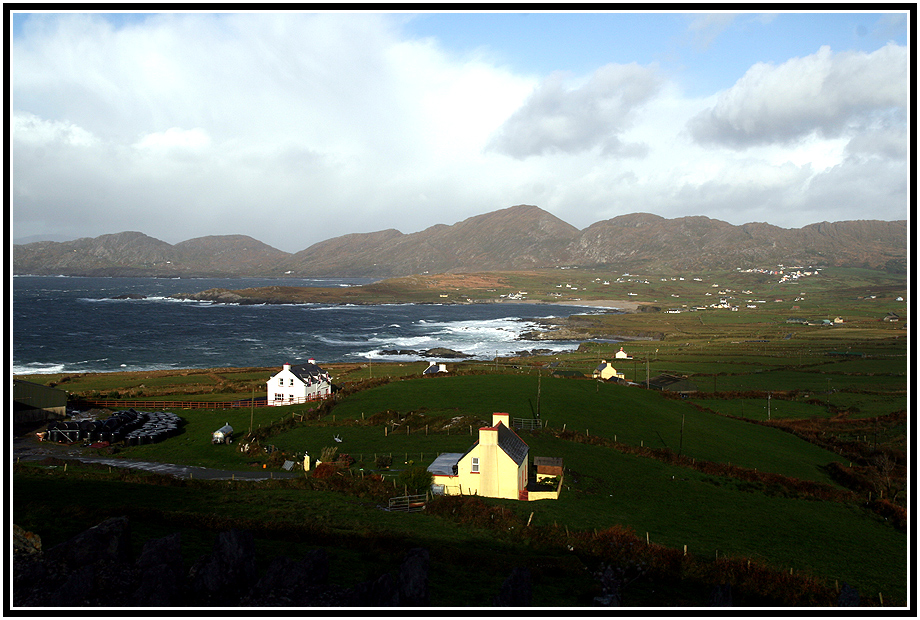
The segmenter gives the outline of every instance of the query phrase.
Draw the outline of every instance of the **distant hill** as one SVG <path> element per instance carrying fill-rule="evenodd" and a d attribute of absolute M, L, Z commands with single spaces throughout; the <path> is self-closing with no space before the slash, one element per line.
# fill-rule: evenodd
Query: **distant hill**
<path fill-rule="evenodd" d="M 65 242 L 44 241 L 14 246 L 14 273 L 43 275 L 282 276 L 349 276 L 388 277 L 428 272 L 436 273 L 535 269 L 565 266 L 609 266 L 615 269 L 696 269 L 764 267 L 778 263 L 904 269 L 907 255 L 906 221 L 867 220 L 812 224 L 798 229 L 784 229 L 764 223 L 750 223 L 739 226 L 702 216 L 669 219 L 646 213 L 625 215 L 596 223 L 581 231 L 537 206 L 520 205 L 476 216 L 451 225 L 440 224 L 410 235 L 394 229 L 336 237 L 315 244 L 292 255 L 244 235 L 203 236 L 172 245 L 136 231 Z"/>
<path fill-rule="evenodd" d="M 277 273 L 277 265 L 291 255 L 249 237 L 241 235 L 212 236 L 193 239 L 172 245 L 139 232 L 124 232 L 60 243 L 47 241 L 14 246 L 14 273 L 40 275 L 135 276 L 252 276 Z"/>

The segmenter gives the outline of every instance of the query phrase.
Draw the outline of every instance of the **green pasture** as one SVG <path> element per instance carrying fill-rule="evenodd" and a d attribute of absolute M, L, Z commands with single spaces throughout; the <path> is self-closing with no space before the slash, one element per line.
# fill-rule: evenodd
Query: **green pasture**
<path fill-rule="evenodd" d="M 526 435 L 533 455 L 562 456 L 568 471 L 560 499 L 525 503 L 505 501 L 504 505 L 522 515 L 534 511 L 534 522 L 544 525 L 557 523 L 580 529 L 602 528 L 617 524 L 628 525 L 641 537 L 647 532 L 650 540 L 676 549 L 688 545 L 688 551 L 703 557 L 741 556 L 761 560 L 780 568 L 788 568 L 850 583 L 859 582 L 861 591 L 871 592 L 894 588 L 900 597 L 906 591 L 906 537 L 874 515 L 856 505 L 785 498 L 759 486 L 716 477 L 619 452 L 610 448 L 573 444 L 550 437 Z"/>
<path fill-rule="evenodd" d="M 183 421 L 180 434 L 159 443 L 124 447 L 118 453 L 119 457 L 168 463 L 224 469 L 245 469 L 252 460 L 239 451 L 239 439 L 247 433 L 251 425 L 255 429 L 289 418 L 294 412 L 299 413 L 308 409 L 309 405 L 294 405 L 289 407 L 244 408 L 224 410 L 184 409 L 174 408 L 168 409 L 181 417 Z M 211 443 L 212 434 L 226 423 L 233 427 L 236 441 L 229 445 Z"/>
<path fill-rule="evenodd" d="M 903 385 L 901 390 L 888 393 L 883 392 L 875 393 L 865 393 L 833 392 L 829 398 L 831 404 L 842 410 L 850 410 L 848 417 L 856 419 L 863 418 L 868 418 L 885 415 L 899 411 L 907 410 L 908 406 L 907 393 Z M 809 395 L 823 401 L 827 396 L 823 395 Z"/>
<path fill-rule="evenodd" d="M 873 376 L 836 374 L 820 371 L 812 372 L 778 369 L 739 375 L 719 376 L 715 387 L 719 391 L 741 391 L 748 390 L 777 391 L 808 390 L 818 394 L 827 394 L 828 390 L 854 389 L 875 392 L 898 392 L 906 389 L 905 377 L 891 376 Z M 712 381 L 700 380 L 697 386 L 704 391 L 713 390 Z"/>
<path fill-rule="evenodd" d="M 786 419 L 792 419 L 829 418 L 831 415 L 825 406 L 791 400 L 779 399 L 759 399 L 733 399 L 729 400 L 716 398 L 708 399 L 694 398 L 692 402 L 723 415 L 729 415 L 758 421 Z"/>
<path fill-rule="evenodd" d="M 601 436 L 631 445 L 667 448 L 693 458 L 737 465 L 809 480 L 830 482 L 822 468 L 831 460 L 839 460 L 836 455 L 781 431 L 701 412 L 682 401 L 665 399 L 659 393 L 634 387 L 583 380 L 546 378 L 540 378 L 540 415 L 547 426 Z M 492 411 L 509 412 L 513 418 L 533 418 L 536 407 L 538 381 L 536 376 L 503 376 L 477 375 L 397 382 L 355 394 L 339 403 L 327 418 L 360 420 L 388 410 L 406 413 L 421 410 L 428 418 L 446 420 L 453 416 L 472 415 L 490 423 Z M 380 437 L 384 430 L 378 426 L 378 445 L 385 446 L 390 437 Z M 392 439 L 403 441 L 397 432 Z M 452 447 L 441 451 L 456 451 Z M 431 434 L 425 440 L 431 442 Z"/>

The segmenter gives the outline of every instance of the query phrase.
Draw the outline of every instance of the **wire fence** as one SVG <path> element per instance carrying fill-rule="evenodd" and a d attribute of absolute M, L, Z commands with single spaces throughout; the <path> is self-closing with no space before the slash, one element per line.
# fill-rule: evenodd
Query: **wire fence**
<path fill-rule="evenodd" d="M 182 409 L 229 409 L 246 408 L 255 406 L 262 407 L 270 406 L 265 399 L 226 401 L 190 401 L 168 400 L 139 400 L 117 399 L 79 399 L 71 402 L 76 408 L 81 406 L 128 409 L 126 408 L 157 409 L 177 408 Z M 302 404 L 324 400 L 332 396 L 327 396 L 320 398 L 302 398 L 284 401 L 283 405 Z M 276 401 L 279 406 L 282 402 Z"/>

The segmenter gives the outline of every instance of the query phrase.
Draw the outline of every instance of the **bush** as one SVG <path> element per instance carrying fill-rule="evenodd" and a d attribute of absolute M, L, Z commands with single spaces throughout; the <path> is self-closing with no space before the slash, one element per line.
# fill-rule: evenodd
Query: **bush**
<path fill-rule="evenodd" d="M 313 469 L 312 476 L 317 479 L 326 479 L 334 475 L 339 470 L 334 464 L 327 462 L 322 462 Z"/>
<path fill-rule="evenodd" d="M 379 469 L 389 469 L 392 464 L 392 455 L 378 455 L 375 460 L 375 466 Z"/>
<path fill-rule="evenodd" d="M 420 465 L 410 467 L 400 472 L 398 479 L 400 483 L 404 485 L 409 490 L 413 492 L 427 491 L 430 487 L 432 483 L 432 475 L 425 466 Z"/>

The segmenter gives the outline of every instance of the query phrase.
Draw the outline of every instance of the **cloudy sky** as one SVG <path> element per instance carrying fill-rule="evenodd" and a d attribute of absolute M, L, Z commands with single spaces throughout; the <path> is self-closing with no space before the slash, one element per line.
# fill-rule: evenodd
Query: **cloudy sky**
<path fill-rule="evenodd" d="M 343 11 L 322 13 L 14 14 L 10 41 L 13 233 L 16 239 L 37 235 L 92 236 L 134 229 L 171 243 L 205 235 L 246 234 L 290 253 L 335 236 L 393 228 L 408 233 L 518 204 L 535 204 L 579 228 L 625 213 L 648 212 L 670 218 L 699 214 L 737 224 L 758 221 L 789 228 L 822 221 L 907 218 L 909 154 L 907 21 L 905 13 L 741 14 L 377 13 Z"/>

